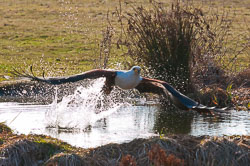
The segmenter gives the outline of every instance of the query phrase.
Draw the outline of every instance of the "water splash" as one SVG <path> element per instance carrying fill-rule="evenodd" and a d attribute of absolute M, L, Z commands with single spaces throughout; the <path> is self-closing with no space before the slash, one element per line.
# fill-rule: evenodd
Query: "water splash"
<path fill-rule="evenodd" d="M 84 130 L 91 126 L 96 122 L 101 119 L 106 117 L 117 111 L 121 106 L 125 106 L 130 104 L 127 102 L 121 102 L 115 99 L 119 93 L 112 93 L 107 96 L 101 92 L 104 83 L 104 79 L 100 78 L 91 82 L 89 86 L 85 87 L 81 86 L 77 87 L 77 88 L 73 94 L 68 96 L 63 97 L 62 101 L 58 102 L 56 97 L 51 105 L 51 109 L 46 113 L 47 127 L 62 129 L 67 129 L 65 130 L 71 129 L 76 130 L 74 129 Z"/>

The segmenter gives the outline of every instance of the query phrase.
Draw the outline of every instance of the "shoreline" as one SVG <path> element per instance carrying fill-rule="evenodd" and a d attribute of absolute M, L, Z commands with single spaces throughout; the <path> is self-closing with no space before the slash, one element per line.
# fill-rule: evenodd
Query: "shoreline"
<path fill-rule="evenodd" d="M 45 83 L 41 83 L 34 81 L 29 80 L 20 80 L 4 81 L 0 82 L 0 102 L 6 102 L 10 101 L 19 102 L 25 102 L 27 101 L 36 103 L 38 101 L 44 104 L 48 104 L 52 102 L 56 93 L 57 88 L 57 96 L 59 101 L 65 96 L 73 94 L 78 86 L 88 86 L 89 81 L 73 83 L 58 85 L 49 85 Z M 200 103 L 208 106 L 223 107 L 228 107 L 233 108 L 237 110 L 250 111 L 250 86 L 235 88 L 233 88 L 228 91 L 228 88 L 224 89 L 215 84 L 216 85 L 211 85 L 192 93 L 186 95 L 190 97 L 195 100 L 200 102 Z"/>
<path fill-rule="evenodd" d="M 32 134 L 27 135 L 21 134 L 14 134 L 9 127 L 0 122 L 0 165 L 24 165 L 43 165 L 47 166 L 64 165 L 118 165 L 122 166 L 133 165 L 189 165 L 195 166 L 204 165 L 222 165 L 226 163 L 226 165 L 247 165 L 250 161 L 250 135 L 213 137 L 211 136 L 194 136 L 181 134 L 169 135 L 166 137 L 159 136 L 146 139 L 135 139 L 127 143 L 117 144 L 113 143 L 93 148 L 86 149 L 75 147 L 58 139 L 49 136 Z M 50 86 L 27 80 L 0 82 L 0 98 L 11 97 L 6 100 L 27 97 L 37 100 L 39 97 L 44 99 L 48 102 L 49 98 L 53 99 L 55 91 L 53 86 Z M 69 93 L 73 92 L 77 84 L 69 84 L 58 87 L 60 97 L 66 95 L 64 89 L 66 85 Z M 44 97 L 44 92 L 48 92 L 48 97 Z"/>
<path fill-rule="evenodd" d="M 166 137 L 154 137 L 147 139 L 134 139 L 128 143 L 116 144 L 113 143 L 93 148 L 86 149 L 72 146 L 60 140 L 44 135 L 35 135 L 31 134 L 27 135 L 20 134 L 22 135 L 13 134 L 10 128 L 4 124 L 0 122 L 0 164 L 5 165 L 16 165 L 13 163 L 18 163 L 18 165 L 44 165 L 48 166 L 73 164 L 78 165 L 130 165 L 162 165 L 166 164 L 181 165 L 210 165 L 212 160 L 214 165 L 218 165 L 228 163 L 225 165 L 247 165 L 250 161 L 250 135 L 240 136 L 227 136 L 219 137 L 201 136 L 197 137 L 188 135 L 170 135 Z"/>

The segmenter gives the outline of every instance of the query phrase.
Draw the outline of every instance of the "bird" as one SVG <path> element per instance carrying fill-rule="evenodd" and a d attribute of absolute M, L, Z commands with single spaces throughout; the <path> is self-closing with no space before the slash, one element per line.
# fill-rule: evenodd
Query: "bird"
<path fill-rule="evenodd" d="M 177 90 L 168 83 L 161 80 L 144 77 L 141 76 L 141 66 L 134 66 L 129 70 L 123 70 L 101 69 L 94 69 L 78 74 L 69 76 L 59 77 L 51 77 L 45 78 L 43 72 L 43 77 L 37 77 L 33 72 L 32 65 L 30 69 L 31 74 L 24 71 L 20 72 L 15 69 L 12 72 L 15 76 L 29 78 L 29 79 L 54 85 L 57 85 L 67 83 L 75 82 L 87 79 L 96 79 L 102 77 L 106 78 L 102 91 L 107 95 L 111 93 L 112 89 L 116 86 L 123 90 L 136 89 L 141 93 L 152 93 L 165 96 L 163 97 L 169 97 L 170 99 L 176 107 L 182 110 L 194 110 L 200 113 L 209 113 L 214 115 L 215 112 L 224 113 L 226 108 L 222 108 L 210 107 L 203 105 L 195 101 Z"/>

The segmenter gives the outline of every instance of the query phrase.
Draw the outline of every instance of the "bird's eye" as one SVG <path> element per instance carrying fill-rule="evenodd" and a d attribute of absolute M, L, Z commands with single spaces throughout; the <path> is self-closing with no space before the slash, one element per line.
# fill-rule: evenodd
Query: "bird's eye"
<path fill-rule="evenodd" d="M 135 68 L 132 69 L 135 70 Z"/>

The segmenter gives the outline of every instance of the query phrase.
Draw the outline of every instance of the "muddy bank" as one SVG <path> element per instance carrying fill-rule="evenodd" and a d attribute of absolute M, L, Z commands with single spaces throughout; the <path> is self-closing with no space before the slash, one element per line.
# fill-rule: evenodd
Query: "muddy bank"
<path fill-rule="evenodd" d="M 177 165 L 175 166 L 184 165 L 196 166 L 205 165 L 238 165 L 247 166 L 250 162 L 250 136 L 211 137 L 205 136 L 197 137 L 186 135 L 170 135 L 166 137 L 155 137 L 148 139 L 136 139 L 128 143 L 118 144 L 110 144 L 95 148 L 86 149 L 74 147 L 57 139 L 48 136 L 40 135 L 18 135 L 13 133 L 9 127 L 1 123 L 0 132 L 0 165 L 44 165 L 48 166 L 63 165 L 96 165 L 121 166 L 136 165 L 140 166 L 155 165 Z"/>

